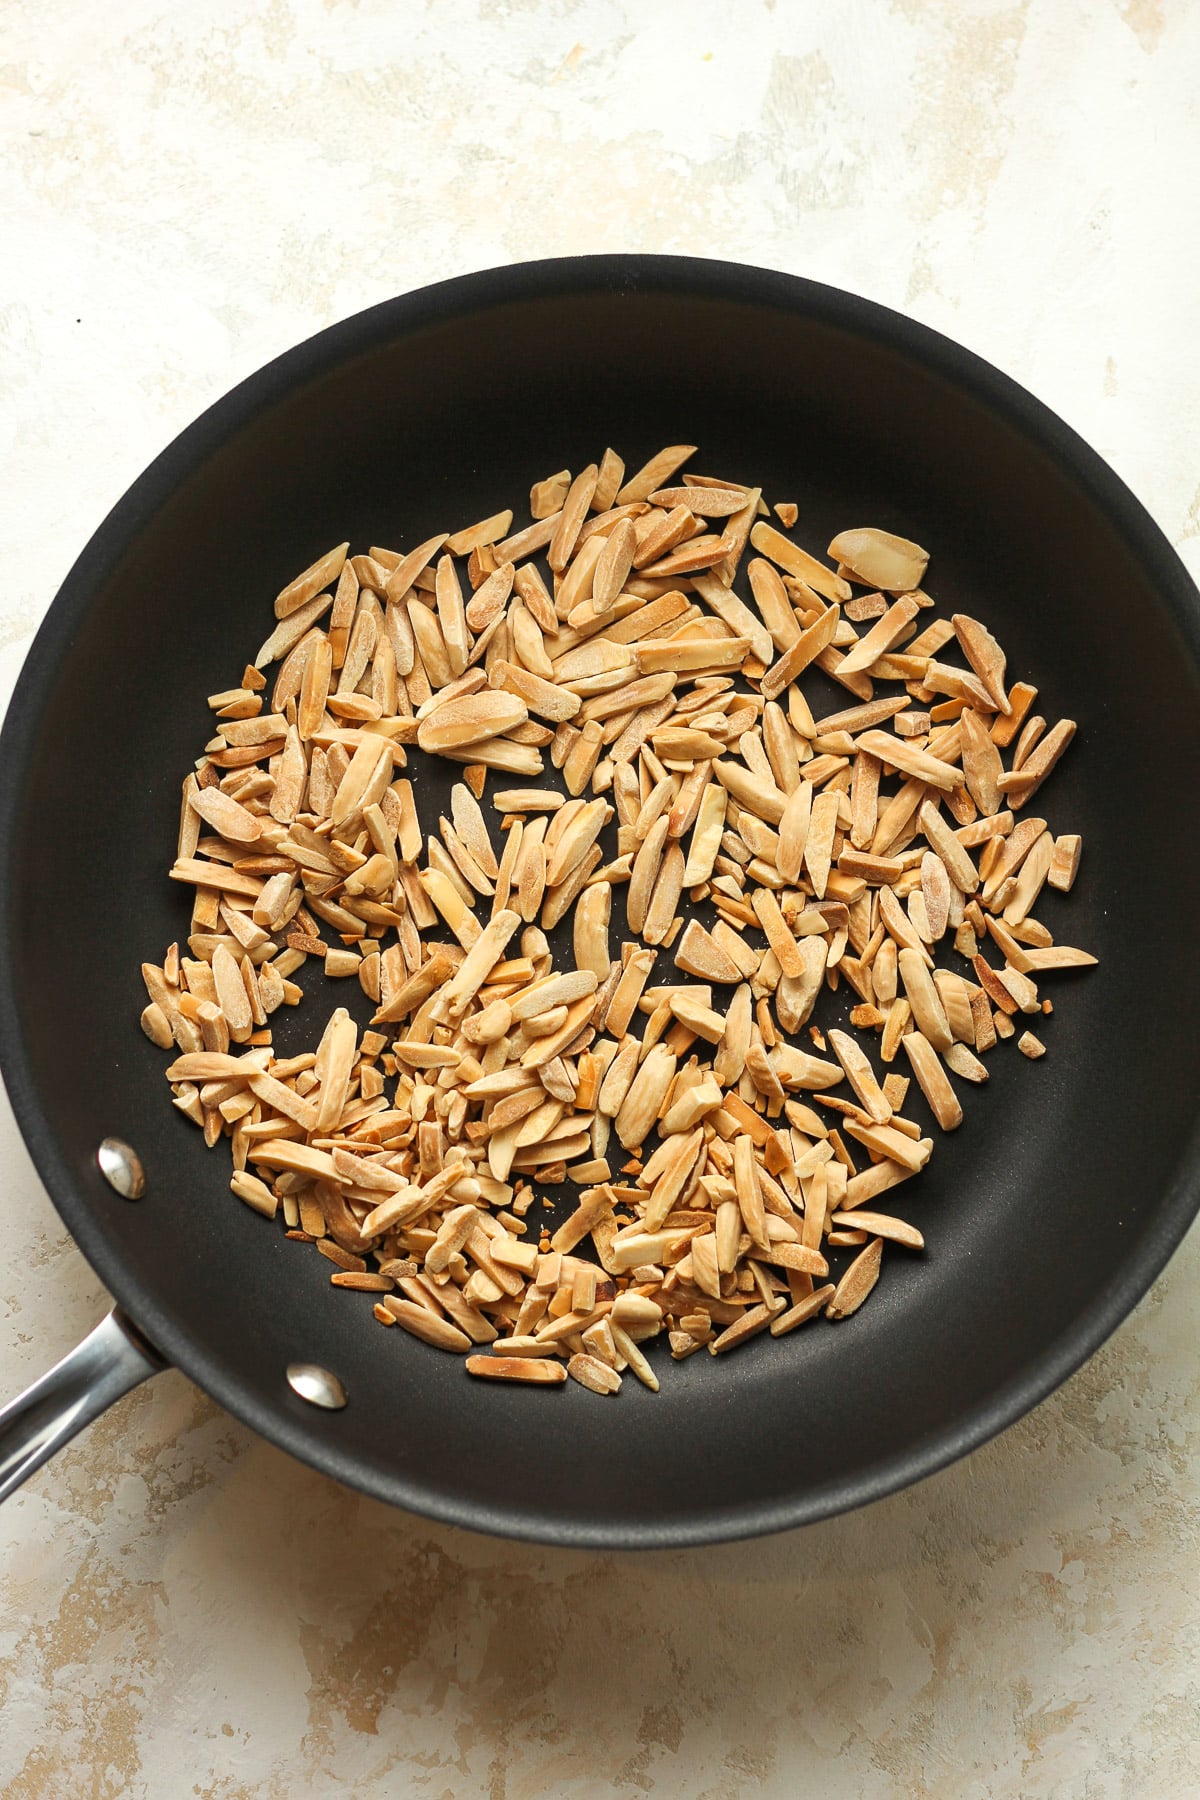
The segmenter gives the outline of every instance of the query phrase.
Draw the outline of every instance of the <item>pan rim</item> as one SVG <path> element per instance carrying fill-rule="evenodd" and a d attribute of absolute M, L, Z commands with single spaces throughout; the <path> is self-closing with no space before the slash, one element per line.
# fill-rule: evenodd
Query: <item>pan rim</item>
<path fill-rule="evenodd" d="M 1016 381 L 954 340 L 877 302 L 798 276 L 746 264 L 692 257 L 621 254 L 547 259 L 469 273 L 388 299 L 320 331 L 247 376 L 182 431 L 128 488 L 83 547 L 42 620 L 20 672 L 0 737 L 0 846 L 12 842 L 34 737 L 62 652 L 93 594 L 142 525 L 222 442 L 285 394 L 382 345 L 445 321 L 549 298 L 644 293 L 739 302 L 807 317 L 896 352 L 980 401 L 1061 467 L 1108 516 L 1151 578 L 1196 664 L 1200 667 L 1200 600 L 1186 568 L 1156 522 L 1112 468 L 1063 420 Z M 95 1273 L 166 1358 L 245 1425 L 300 1460 L 370 1496 L 437 1521 L 509 1538 L 579 1549 L 621 1550 L 681 1548 L 771 1534 L 849 1511 L 919 1482 L 995 1437 L 1051 1394 L 1098 1349 L 1150 1289 L 1200 1210 L 1200 1117 L 1152 1222 L 1133 1247 L 1121 1274 L 1060 1330 L 1050 1346 L 968 1412 L 898 1453 L 846 1477 L 778 1498 L 681 1511 L 650 1523 L 539 1512 L 537 1505 L 467 1502 L 367 1464 L 338 1446 L 330 1420 L 302 1419 L 246 1390 L 184 1323 L 157 1305 L 125 1265 L 58 1148 L 44 1114 L 17 1019 L 13 913 L 18 875 L 6 856 L 0 881 L 0 1068 L 23 1140 L 56 1209 Z"/>

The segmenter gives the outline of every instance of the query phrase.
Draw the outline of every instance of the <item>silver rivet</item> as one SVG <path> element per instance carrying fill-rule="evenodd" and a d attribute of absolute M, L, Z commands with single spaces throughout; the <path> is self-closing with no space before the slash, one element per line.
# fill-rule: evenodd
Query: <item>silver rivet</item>
<path fill-rule="evenodd" d="M 286 1373 L 289 1385 L 299 1397 L 311 1404 L 329 1410 L 339 1410 L 347 1405 L 347 1396 L 345 1388 L 339 1378 L 321 1366 L 309 1363 L 293 1363 L 288 1365 Z"/>
<path fill-rule="evenodd" d="M 113 1189 L 124 1198 L 131 1200 L 139 1199 L 145 1191 L 145 1172 L 138 1154 L 126 1143 L 113 1137 L 102 1140 L 97 1153 L 97 1159 L 101 1173 Z"/>

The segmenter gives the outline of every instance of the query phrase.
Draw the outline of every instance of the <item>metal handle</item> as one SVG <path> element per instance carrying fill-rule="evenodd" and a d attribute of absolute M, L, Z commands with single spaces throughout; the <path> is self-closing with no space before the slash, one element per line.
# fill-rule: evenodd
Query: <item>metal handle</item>
<path fill-rule="evenodd" d="M 168 1365 L 140 1335 L 117 1306 L 76 1348 L 0 1412 L 0 1502 L 21 1484 L 66 1443 L 127 1392 Z"/>

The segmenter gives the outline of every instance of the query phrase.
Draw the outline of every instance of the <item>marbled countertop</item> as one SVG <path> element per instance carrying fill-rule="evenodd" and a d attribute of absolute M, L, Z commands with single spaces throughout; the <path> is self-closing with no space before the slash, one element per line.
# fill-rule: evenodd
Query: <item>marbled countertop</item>
<path fill-rule="evenodd" d="M 1194 228 L 1200 9 L 1192 0 L 598 0 L 107 0 L 45 0 L 0 8 L 0 546 L 0 678 L 11 687 L 32 632 L 78 548 L 145 462 L 202 408 L 271 355 L 339 317 L 428 280 L 527 256 L 628 248 L 728 256 L 813 275 L 889 303 L 957 337 L 1025 382 L 1107 455 L 1200 572 L 1200 360 L 1195 351 L 1200 244 Z M 0 1511 L 0 1792 L 14 1800 L 408 1794 L 448 1800 L 649 1794 L 707 1800 L 820 1792 L 831 1800 L 1184 1800 L 1200 1791 L 1200 1239 L 1193 1233 L 1147 1301 L 1080 1375 L 1002 1439 L 917 1489 L 856 1515 L 759 1544 L 635 1558 L 541 1550 L 463 1535 L 364 1501 L 267 1448 L 173 1372 L 131 1395 Z M 101 1315 L 105 1297 L 43 1195 L 6 1109 L 0 1119 L 4 1264 L 0 1284 L 0 1393 L 16 1392 Z"/>

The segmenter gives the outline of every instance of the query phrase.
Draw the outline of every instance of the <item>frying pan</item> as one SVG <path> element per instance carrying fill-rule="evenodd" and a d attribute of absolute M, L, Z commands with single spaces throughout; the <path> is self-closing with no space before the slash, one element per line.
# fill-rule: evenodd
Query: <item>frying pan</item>
<path fill-rule="evenodd" d="M 169 1361 L 253 1429 L 313 1466 L 378 1498 L 466 1527 L 576 1546 L 678 1546 L 787 1528 L 854 1506 L 925 1476 L 1003 1429 L 1071 1373 L 1133 1308 L 1181 1238 L 1199 1203 L 1195 1021 L 1200 1014 L 1200 962 L 1190 950 L 1200 909 L 1200 862 L 1189 811 L 1200 785 L 1200 607 L 1185 570 L 1129 490 L 1061 421 L 993 368 L 935 333 L 866 301 L 776 272 L 677 258 L 605 257 L 544 262 L 470 276 L 388 302 L 318 335 L 241 384 L 180 436 L 123 497 L 76 562 L 33 644 L 0 740 L 0 1050 L 7 1089 L 31 1154 L 63 1219 L 119 1306 L 90 1339 L 0 1418 L 0 1474 L 10 1488 L 116 1395 Z M 582 466 L 611 442 L 632 467 L 670 441 L 696 442 L 703 470 L 762 482 L 769 498 L 797 500 L 799 540 L 819 551 L 838 528 L 871 523 L 917 538 L 934 553 L 927 582 L 941 609 L 980 615 L 1006 646 L 1011 673 L 1039 684 L 1039 711 L 1080 720 L 1080 734 L 1038 801 L 1057 829 L 1083 833 L 1083 866 L 1073 894 L 1038 903 L 1056 937 L 1095 951 L 1100 969 L 1060 979 L 1039 1065 L 1004 1048 L 902 1208 L 926 1233 L 926 1254 L 889 1253 L 879 1288 L 854 1320 L 671 1365 L 661 1351 L 663 1387 L 602 1402 L 574 1385 L 550 1392 L 470 1382 L 459 1361 L 370 1321 L 369 1297 L 330 1289 L 328 1264 L 231 1199 L 226 1158 L 170 1107 L 161 1054 L 138 1033 L 139 963 L 186 933 L 188 901 L 164 875 L 174 845 L 180 780 L 209 731 L 204 695 L 227 685 L 264 635 L 272 594 L 332 542 L 408 544 L 514 503 L 550 469 Z M 96 1148 L 110 1136 L 134 1146 L 147 1172 L 144 1197 L 125 1200 L 101 1177 Z M 282 1055 L 314 1044 L 333 997 L 312 980 L 305 1001 L 278 1024 Z M 296 1361 L 332 1370 L 350 1397 L 341 1411 L 314 1410 L 286 1384 Z M 445 805 L 431 770 L 426 805 Z"/>

